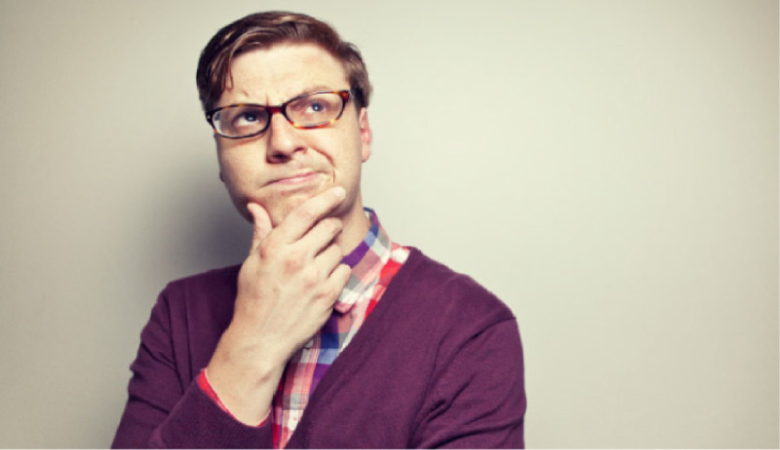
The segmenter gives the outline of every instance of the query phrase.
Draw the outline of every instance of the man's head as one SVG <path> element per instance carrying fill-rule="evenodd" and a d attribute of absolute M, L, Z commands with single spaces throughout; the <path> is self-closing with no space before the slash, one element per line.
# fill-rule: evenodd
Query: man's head
<path fill-rule="evenodd" d="M 221 176 L 237 209 L 247 218 L 251 220 L 246 208 L 248 202 L 257 203 L 269 213 L 275 227 L 296 207 L 309 198 L 335 186 L 346 189 L 346 200 L 331 214 L 344 219 L 346 225 L 363 217 L 360 184 L 361 164 L 370 157 L 371 132 L 366 109 L 371 91 L 366 68 L 356 48 L 342 39 L 330 26 L 308 16 L 282 12 L 252 14 L 225 27 L 214 36 L 202 53 L 198 67 L 197 80 L 202 105 L 215 129 Z M 301 103 L 312 112 L 323 109 L 323 102 L 301 102 L 295 99 L 315 92 L 339 92 L 328 99 L 344 111 L 335 120 L 311 128 L 305 127 L 305 111 L 296 109 Z M 237 129 L 254 129 L 257 133 L 232 133 Z M 262 107 L 289 105 L 281 110 Z M 265 130 L 257 126 L 260 121 L 267 123 Z M 240 105 L 259 105 L 244 109 Z"/>

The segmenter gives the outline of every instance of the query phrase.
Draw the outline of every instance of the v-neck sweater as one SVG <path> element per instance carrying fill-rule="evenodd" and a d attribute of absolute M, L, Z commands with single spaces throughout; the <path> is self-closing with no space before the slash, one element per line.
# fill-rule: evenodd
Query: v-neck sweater
<path fill-rule="evenodd" d="M 526 406 L 522 351 L 517 323 L 509 307 L 469 277 L 456 273 L 412 247 L 409 258 L 389 285 L 382 300 L 318 384 L 286 448 L 434 448 L 438 447 L 523 448 L 523 425 Z M 203 448 L 272 448 L 271 426 L 249 427 L 233 419 L 204 393 L 195 380 L 200 370 L 207 365 L 220 338 L 232 318 L 239 265 L 173 281 L 163 290 L 141 335 L 141 345 L 132 366 L 128 401 L 112 447 Z"/>

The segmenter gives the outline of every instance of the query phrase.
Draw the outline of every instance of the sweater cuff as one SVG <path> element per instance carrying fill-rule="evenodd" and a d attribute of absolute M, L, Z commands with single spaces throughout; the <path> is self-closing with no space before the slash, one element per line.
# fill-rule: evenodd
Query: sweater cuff
<path fill-rule="evenodd" d="M 227 407 L 226 407 L 212 387 L 207 377 L 206 370 L 205 367 L 199 374 L 197 378 L 197 385 L 204 393 L 226 413 L 235 420 L 237 420 Z M 262 427 L 266 425 L 270 416 L 270 408 L 269 411 L 259 424 L 253 426 L 256 428 Z M 246 426 L 252 426 L 251 424 Z"/>
<path fill-rule="evenodd" d="M 270 425 L 258 427 L 252 427 L 234 419 L 220 408 L 197 384 L 195 379 L 190 385 L 162 423 L 153 431 L 147 443 L 149 448 L 272 448 L 273 439 Z"/>

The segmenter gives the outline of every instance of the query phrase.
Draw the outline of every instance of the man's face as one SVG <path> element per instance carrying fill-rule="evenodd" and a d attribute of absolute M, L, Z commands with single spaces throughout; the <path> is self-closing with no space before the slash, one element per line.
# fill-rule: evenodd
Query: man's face
<path fill-rule="evenodd" d="M 268 128 L 258 136 L 233 140 L 215 135 L 221 174 L 235 206 L 244 217 L 251 220 L 246 208 L 248 201 L 256 202 L 267 210 L 275 227 L 292 211 L 305 200 L 334 186 L 342 186 L 347 192 L 346 200 L 330 215 L 347 218 L 362 213 L 362 200 L 360 196 L 360 180 L 361 164 L 370 157 L 371 134 L 366 109 L 357 110 L 351 99 L 339 120 L 326 127 L 314 129 L 295 129 L 282 114 L 274 114 Z M 326 51 L 313 44 L 278 44 L 269 48 L 249 51 L 235 58 L 231 66 L 232 80 L 220 98 L 217 107 L 241 103 L 252 103 L 264 105 L 277 105 L 302 94 L 319 91 L 337 91 L 350 89 L 343 66 Z"/>

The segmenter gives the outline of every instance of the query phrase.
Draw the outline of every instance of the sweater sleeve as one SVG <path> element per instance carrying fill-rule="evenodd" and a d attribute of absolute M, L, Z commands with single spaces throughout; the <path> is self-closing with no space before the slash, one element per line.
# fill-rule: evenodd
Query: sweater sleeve
<path fill-rule="evenodd" d="M 255 427 L 247 426 L 234 419 L 217 405 L 199 386 L 196 379 L 184 383 L 174 356 L 174 338 L 171 328 L 171 312 L 164 290 L 152 311 L 151 317 L 141 334 L 141 342 L 137 357 L 131 366 L 132 376 L 128 386 L 129 398 L 112 445 L 113 448 L 253 448 L 270 447 L 272 442 L 270 425 Z"/>
<path fill-rule="evenodd" d="M 523 431 L 526 403 L 521 342 L 516 320 L 511 319 L 498 322 L 470 338 L 448 356 L 432 379 L 432 384 L 420 414 L 413 444 L 418 448 L 520 448 L 524 446 Z"/>

